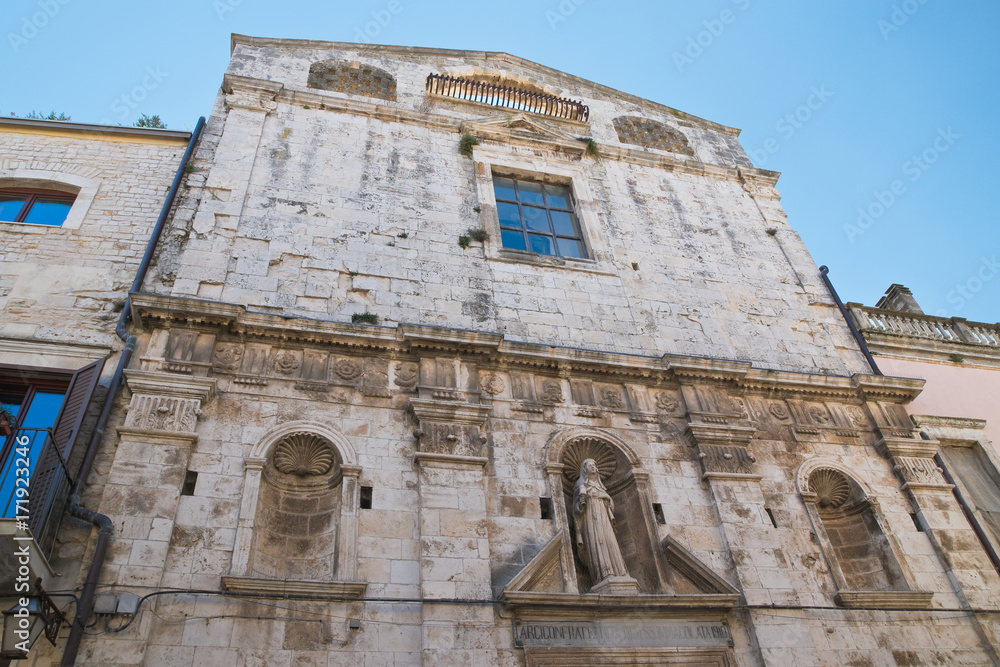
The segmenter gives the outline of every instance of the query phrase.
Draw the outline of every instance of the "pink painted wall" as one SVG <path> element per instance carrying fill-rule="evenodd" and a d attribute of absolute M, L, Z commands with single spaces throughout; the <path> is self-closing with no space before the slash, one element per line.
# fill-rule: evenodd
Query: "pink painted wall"
<path fill-rule="evenodd" d="M 878 356 L 876 361 L 881 371 L 886 375 L 923 379 L 927 381 L 923 391 L 907 408 L 910 414 L 987 419 L 985 434 L 995 446 L 1000 443 L 1000 369 L 996 370 L 964 367 L 956 365 L 904 360 Z"/>

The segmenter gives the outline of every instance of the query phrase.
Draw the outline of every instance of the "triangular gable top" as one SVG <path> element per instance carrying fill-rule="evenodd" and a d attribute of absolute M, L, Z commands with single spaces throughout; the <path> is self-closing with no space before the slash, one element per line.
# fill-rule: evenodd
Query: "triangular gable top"
<path fill-rule="evenodd" d="M 466 121 L 462 122 L 461 131 L 488 138 L 506 138 L 519 137 L 524 139 L 568 143 L 578 148 L 582 154 L 584 147 L 577 136 L 564 130 L 553 123 L 547 123 L 531 117 L 522 112 L 517 112 L 510 114 L 504 114 Z"/>
<path fill-rule="evenodd" d="M 433 57 L 442 57 L 466 61 L 471 68 L 483 63 L 508 65 L 512 67 L 535 72 L 560 84 L 568 90 L 574 91 L 571 96 L 575 99 L 587 95 L 597 99 L 604 98 L 635 104 L 641 107 L 670 116 L 691 126 L 738 137 L 740 130 L 694 116 L 668 106 L 597 83 L 508 53 L 482 51 L 351 43 L 343 42 L 256 37 L 232 33 L 231 38 L 231 51 L 241 44 L 256 47 L 331 49 L 351 51 L 360 55 L 369 55 L 375 58 L 394 57 L 412 62 Z"/>
<path fill-rule="evenodd" d="M 562 553 L 567 541 L 564 532 L 560 531 L 539 552 L 503 589 L 499 599 L 514 610 L 565 609 L 638 609 L 652 611 L 659 609 L 666 610 L 679 607 L 692 608 L 731 608 L 738 602 L 741 592 L 668 535 L 660 544 L 674 576 L 681 576 L 699 592 L 692 594 L 660 594 L 614 595 L 584 594 L 566 591 Z"/>

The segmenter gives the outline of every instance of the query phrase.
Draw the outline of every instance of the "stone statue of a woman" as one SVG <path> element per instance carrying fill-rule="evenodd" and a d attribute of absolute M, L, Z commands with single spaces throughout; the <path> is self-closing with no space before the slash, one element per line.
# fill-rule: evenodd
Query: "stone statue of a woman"
<path fill-rule="evenodd" d="M 585 459 L 581 465 L 580 476 L 575 485 L 572 503 L 572 509 L 575 527 L 575 539 L 579 554 L 594 583 L 592 593 L 607 589 L 608 593 L 638 593 L 637 583 L 629 575 L 613 529 L 614 519 L 614 504 L 599 476 L 598 468 L 594 459 Z"/>

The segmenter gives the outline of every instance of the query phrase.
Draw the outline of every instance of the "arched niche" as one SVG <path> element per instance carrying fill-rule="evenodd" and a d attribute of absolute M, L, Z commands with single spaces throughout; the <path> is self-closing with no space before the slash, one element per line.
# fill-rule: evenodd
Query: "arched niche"
<path fill-rule="evenodd" d="M 899 551 L 887 529 L 877 501 L 848 468 L 835 461 L 818 458 L 802 465 L 797 475 L 798 489 L 805 503 L 810 520 L 838 590 L 838 599 L 845 600 L 850 596 L 861 594 L 902 592 L 911 590 L 908 581 L 912 578 L 904 562 L 897 557 Z"/>
<path fill-rule="evenodd" d="M 613 119 L 612 123 L 621 142 L 644 147 L 692 156 L 694 153 L 690 146 L 687 138 L 681 131 L 655 120 L 634 116 L 620 116 Z"/>
<path fill-rule="evenodd" d="M 266 581 L 285 581 L 352 582 L 356 575 L 357 512 L 360 490 L 358 481 L 361 471 L 355 451 L 347 439 L 326 425 L 313 422 L 297 421 L 283 424 L 266 433 L 245 462 L 245 482 L 230 576 Z"/>
<path fill-rule="evenodd" d="M 377 67 L 354 61 L 338 60 L 327 60 L 312 63 L 309 70 L 307 84 L 309 88 L 394 101 L 397 99 L 397 83 L 395 78 L 388 72 Z"/>
<path fill-rule="evenodd" d="M 555 511 L 556 529 L 564 534 L 563 557 L 564 588 L 568 591 L 586 593 L 595 584 L 583 564 L 573 539 L 574 528 L 571 508 L 574 486 L 579 476 L 581 463 L 587 459 L 595 459 L 603 483 L 614 503 L 615 526 L 614 531 L 630 576 L 637 581 L 641 593 L 663 593 L 669 588 L 667 569 L 659 543 L 651 505 L 648 472 L 642 468 L 638 457 L 626 443 L 612 434 L 598 429 L 578 428 L 557 433 L 548 445 L 546 467 Z"/>

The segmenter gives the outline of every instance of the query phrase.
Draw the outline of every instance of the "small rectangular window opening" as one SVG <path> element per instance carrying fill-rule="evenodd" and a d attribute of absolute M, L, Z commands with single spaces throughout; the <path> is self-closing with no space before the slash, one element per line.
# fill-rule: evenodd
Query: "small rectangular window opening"
<path fill-rule="evenodd" d="M 652 503 L 653 511 L 656 523 L 662 525 L 666 525 L 665 515 L 661 503 Z"/>
<path fill-rule="evenodd" d="M 197 471 L 187 470 L 180 493 L 181 496 L 193 496 L 195 491 L 198 475 Z"/>
<path fill-rule="evenodd" d="M 775 516 L 770 508 L 764 507 L 765 511 L 769 518 L 771 522 L 773 527 L 777 528 L 778 526 Z"/>
<path fill-rule="evenodd" d="M 372 509 L 373 487 L 369 486 L 362 486 L 360 489 L 360 509 Z"/>
<path fill-rule="evenodd" d="M 910 513 L 911 520 L 912 520 L 918 532 L 924 532 L 922 525 L 916 513 Z"/>
<path fill-rule="evenodd" d="M 540 509 L 540 515 L 542 520 L 552 520 L 554 516 L 553 502 L 551 498 L 547 497 L 539 497 Z"/>

